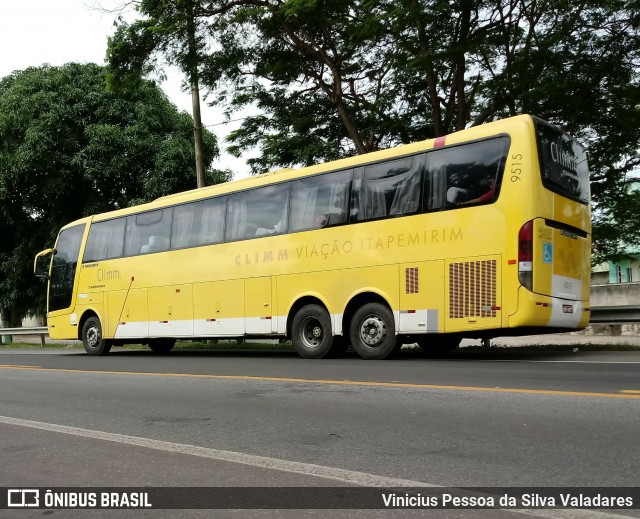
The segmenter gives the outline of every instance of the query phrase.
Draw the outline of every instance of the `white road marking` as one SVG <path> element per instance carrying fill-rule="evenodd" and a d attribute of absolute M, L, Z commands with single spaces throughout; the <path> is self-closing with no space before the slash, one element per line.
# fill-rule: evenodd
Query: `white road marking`
<path fill-rule="evenodd" d="M 443 486 L 405 479 L 388 477 L 362 472 L 254 455 L 139 437 L 22 419 L 5 416 L 0 416 L 0 423 L 100 440 L 170 452 L 184 454 L 274 470 L 311 476 L 338 481 L 356 486 L 388 488 L 403 487 L 418 487 L 445 488 Z M 571 509 L 557 510 L 545 509 L 547 510 L 512 509 L 508 512 L 548 519 L 619 519 L 626 516 L 593 510 L 577 510 Z"/>

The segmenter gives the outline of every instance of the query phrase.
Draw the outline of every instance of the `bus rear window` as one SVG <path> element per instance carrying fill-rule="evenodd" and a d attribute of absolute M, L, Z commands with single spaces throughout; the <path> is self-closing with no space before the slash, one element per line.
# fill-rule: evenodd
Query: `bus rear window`
<path fill-rule="evenodd" d="M 549 189 L 562 195 L 586 204 L 590 196 L 589 172 L 586 153 L 583 147 L 568 135 L 553 127 L 540 121 L 536 121 L 536 134 L 540 163 L 543 184 Z"/>

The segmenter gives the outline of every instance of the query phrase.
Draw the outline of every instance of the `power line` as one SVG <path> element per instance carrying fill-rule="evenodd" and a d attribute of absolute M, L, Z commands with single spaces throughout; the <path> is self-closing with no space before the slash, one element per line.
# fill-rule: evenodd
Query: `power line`
<path fill-rule="evenodd" d="M 206 128 L 212 127 L 215 126 L 230 124 L 230 123 L 242 121 L 248 118 L 250 116 L 244 117 L 231 120 L 213 124 L 203 126 Z"/>

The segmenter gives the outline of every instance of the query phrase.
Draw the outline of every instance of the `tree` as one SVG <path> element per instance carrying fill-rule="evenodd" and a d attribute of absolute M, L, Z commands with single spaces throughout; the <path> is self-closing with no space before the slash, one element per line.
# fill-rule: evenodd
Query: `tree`
<path fill-rule="evenodd" d="M 138 11 L 144 17 L 131 24 L 122 21 L 118 22 L 115 34 L 109 39 L 107 54 L 110 70 L 108 76 L 109 87 L 113 89 L 128 89 L 135 88 L 140 80 L 141 75 L 159 67 L 158 60 L 163 57 L 167 63 L 177 65 L 187 77 L 191 92 L 192 99 L 193 129 L 196 164 L 197 187 L 206 186 L 200 99 L 199 74 L 199 57 L 204 46 L 204 40 L 198 30 L 194 9 L 199 0 L 143 0 L 135 3 Z"/>
<path fill-rule="evenodd" d="M 400 134 L 407 138 L 395 85 L 391 83 L 390 38 L 369 8 L 372 2 L 331 0 L 246 0 L 216 2 L 217 8 L 201 9 L 200 16 L 209 20 L 209 29 L 216 42 L 215 50 L 204 57 L 201 76 L 203 83 L 217 94 L 212 96 L 231 110 L 253 106 L 263 113 L 246 118 L 242 128 L 228 137 L 234 144 L 229 150 L 237 154 L 257 145 L 262 155 L 250 163 L 254 172 L 282 166 L 303 165 L 369 151 L 403 142 Z"/>
<path fill-rule="evenodd" d="M 582 140 L 589 150 L 595 213 L 594 228 L 597 260 L 619 254 L 626 244 L 640 244 L 640 223 L 628 211 L 640 205 L 640 194 L 625 187 L 638 178 L 640 138 L 640 3 L 636 0 L 536 0 L 529 2 L 518 0 L 362 0 L 347 2 L 334 0 L 221 0 L 200 15 L 210 17 L 209 29 L 219 45 L 205 60 L 201 78 L 231 110 L 253 105 L 263 112 L 247 118 L 242 127 L 229 136 L 235 154 L 257 147 L 261 153 L 251 164 L 255 171 L 324 160 L 441 135 L 470 126 L 521 113 L 531 113 L 556 124 Z"/>
<path fill-rule="evenodd" d="M 69 64 L 64 66 L 31 68 L 0 79 L 0 204 L 2 211 L 0 222 L 0 306 L 6 319 L 16 324 L 26 314 L 42 313 L 44 308 L 44 289 L 35 279 L 31 270 L 35 253 L 53 244 L 60 226 L 86 215 L 125 207 L 167 194 L 194 187 L 191 172 L 194 152 L 191 140 L 192 120 L 187 113 L 179 113 L 158 87 L 148 81 L 141 81 L 135 90 L 124 94 L 105 90 L 106 70 L 96 65 Z M 207 131 L 204 135 L 205 160 L 208 164 L 218 153 L 215 137 Z M 228 180 L 228 173 L 208 170 L 210 183 Z"/>

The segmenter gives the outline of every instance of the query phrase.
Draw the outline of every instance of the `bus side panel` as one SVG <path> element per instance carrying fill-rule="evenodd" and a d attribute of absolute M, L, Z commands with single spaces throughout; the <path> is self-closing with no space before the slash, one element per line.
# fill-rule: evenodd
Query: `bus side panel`
<path fill-rule="evenodd" d="M 194 337 L 211 337 L 220 336 L 235 337 L 244 335 L 245 331 L 244 307 L 244 280 L 227 280 L 193 284 L 194 325 Z"/>
<path fill-rule="evenodd" d="M 345 309 L 351 299 L 361 293 L 375 293 L 384 298 L 390 306 L 396 317 L 397 324 L 399 294 L 398 293 L 398 265 L 388 265 L 388 266 L 368 267 L 319 272 L 312 272 L 299 274 L 283 275 L 277 277 L 277 307 L 280 313 L 284 313 L 278 321 L 286 324 L 288 310 L 303 296 L 315 296 L 325 303 L 333 321 L 334 333 L 348 335 L 348 330 L 342 330 L 342 321 Z M 284 331 L 279 327 L 279 332 Z"/>
<path fill-rule="evenodd" d="M 399 332 L 410 334 L 431 333 L 444 332 L 444 316 L 442 310 L 444 306 L 445 283 L 444 278 L 444 260 L 404 264 L 399 266 Z"/>
<path fill-rule="evenodd" d="M 68 339 L 68 340 L 77 339 L 78 335 L 78 324 L 80 317 L 75 311 L 75 308 L 73 312 L 67 311 L 62 315 L 48 316 L 47 320 L 50 338 L 55 340 Z"/>
<path fill-rule="evenodd" d="M 193 337 L 193 308 L 192 285 L 186 284 L 169 286 L 153 287 L 148 289 L 149 320 L 149 337 Z"/>
<path fill-rule="evenodd" d="M 109 336 L 116 338 L 146 338 L 149 334 L 148 309 L 148 296 L 146 287 L 139 289 L 112 291 L 108 295 L 109 315 Z"/>
<path fill-rule="evenodd" d="M 106 323 L 106 306 L 104 303 L 104 294 L 101 292 L 81 292 L 85 288 L 81 286 L 80 287 L 74 314 L 76 314 L 78 326 L 84 313 L 89 310 L 97 314 L 98 317 L 103 325 L 103 336 L 105 336 L 106 332 L 104 328 L 104 323 Z M 83 331 L 77 329 L 77 333 L 79 334 Z"/>
<path fill-rule="evenodd" d="M 487 329 L 500 328 L 502 324 L 501 288 L 501 256 L 484 256 L 480 257 L 454 259 L 446 261 L 446 276 L 447 280 L 445 310 L 445 332 L 470 332 Z"/>
<path fill-rule="evenodd" d="M 271 277 L 261 277 L 259 278 L 251 278 L 245 280 L 245 305 L 246 333 L 258 335 L 272 333 L 273 318 L 272 307 L 272 281 Z"/>

